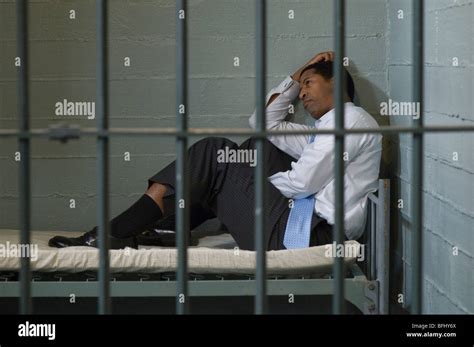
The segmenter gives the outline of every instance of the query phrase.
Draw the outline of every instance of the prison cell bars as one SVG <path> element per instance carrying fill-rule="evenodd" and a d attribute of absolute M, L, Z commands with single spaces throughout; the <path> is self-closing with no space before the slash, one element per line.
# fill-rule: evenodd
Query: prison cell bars
<path fill-rule="evenodd" d="M 350 134 L 375 133 L 388 134 L 413 133 L 414 145 L 413 200 L 415 205 L 414 216 L 413 250 L 414 260 L 413 272 L 412 313 L 421 313 L 421 254 L 422 240 L 421 235 L 422 221 L 421 214 L 422 208 L 421 183 L 422 157 L 421 152 L 423 134 L 427 132 L 474 132 L 474 126 L 423 126 L 421 120 L 414 122 L 414 127 L 383 126 L 376 129 L 370 128 L 346 129 L 339 127 L 329 130 L 292 130 L 282 131 L 238 129 L 187 128 L 186 117 L 179 113 L 177 115 L 178 128 L 156 128 L 152 129 L 138 128 L 107 128 L 107 91 L 105 23 L 107 17 L 105 0 L 99 0 L 97 19 L 103 18 L 100 31 L 104 36 L 98 45 L 98 79 L 101 92 L 97 101 L 103 104 L 98 128 L 77 129 L 73 127 L 37 129 L 29 129 L 28 40 L 27 20 L 28 16 L 27 0 L 16 0 L 17 28 L 17 50 L 21 63 L 18 74 L 18 107 L 19 121 L 18 130 L 10 129 L 0 129 L 0 136 L 17 137 L 21 156 L 19 182 L 21 243 L 29 243 L 30 233 L 30 191 L 29 142 L 31 137 L 60 139 L 64 141 L 82 136 L 97 136 L 99 148 L 99 163 L 106 168 L 107 142 L 108 137 L 113 135 L 128 136 L 175 136 L 179 150 L 180 166 L 181 177 L 185 177 L 185 146 L 187 137 L 209 135 L 251 135 L 261 140 L 272 134 L 288 135 L 331 134 L 341 137 Z M 108 301 L 108 264 L 105 256 L 107 246 L 105 242 L 108 224 L 106 218 L 108 194 L 106 190 L 107 185 L 103 184 L 99 191 L 100 204 L 99 213 L 99 221 L 102 225 L 100 251 L 102 260 L 100 264 L 101 283 L 99 312 L 104 313 L 109 310 Z M 414 74 L 415 86 L 414 99 L 422 105 L 423 47 L 422 23 L 423 11 L 423 0 L 414 0 L 414 18 L 418 18 L 418 25 L 414 25 Z M 179 257 L 178 294 L 187 294 L 187 280 L 186 247 L 187 227 L 186 204 L 184 209 L 177 208 L 177 217 Z M 185 21 L 180 21 L 177 27 L 178 65 L 178 99 L 186 106 L 186 78 Z M 20 283 L 20 313 L 31 313 L 30 266 L 29 258 L 21 258 Z M 260 249 L 257 281 L 262 284 L 256 305 L 256 313 L 264 312 L 265 293 L 264 262 L 265 256 Z M 340 65 L 343 54 L 343 46 L 336 42 L 336 84 L 340 94 L 342 69 Z M 342 25 L 336 24 L 336 35 L 343 40 L 343 1 L 338 0 L 335 20 Z M 341 311 L 341 288 L 342 273 L 336 277 L 337 292 L 336 297 L 333 301 L 335 313 Z M 263 87 L 264 79 L 257 72 L 257 99 L 261 104 L 264 100 Z M 177 185 L 177 196 L 186 196 L 185 180 Z M 107 183 L 108 176 L 105 168 L 99 175 L 99 182 Z M 184 305 L 177 303 L 177 313 L 186 313 L 187 297 Z M 259 206 L 263 206 L 261 185 L 256 191 Z M 339 212 L 336 226 L 340 237 L 342 217 Z M 260 16 L 265 17 L 263 1 L 257 12 Z M 257 59 L 265 69 L 264 52 Z M 260 108 L 259 124 L 264 121 L 264 114 Z M 257 231 L 256 241 L 261 235 L 262 227 Z M 341 125 L 341 112 L 337 122 Z M 340 102 L 336 110 L 342 110 Z M 186 0 L 181 0 L 184 9 Z M 262 30 L 259 36 L 264 37 Z M 263 151 L 260 147 L 258 155 Z"/>
<path fill-rule="evenodd" d="M 184 314 L 189 312 L 189 302 L 187 293 L 188 289 L 187 282 L 187 242 L 189 230 L 189 208 L 190 204 L 189 195 L 189 177 L 187 171 L 187 145 L 188 141 L 187 126 L 187 110 L 188 108 L 187 97 L 187 25 L 188 17 L 186 0 L 178 0 L 176 3 L 176 25 L 177 55 L 177 114 L 177 130 L 182 132 L 182 136 L 176 135 L 176 148 L 177 152 L 176 169 L 176 242 L 178 249 L 177 295 L 176 298 L 176 312 L 179 314 Z M 180 205 L 184 202 L 184 208 Z"/>
<path fill-rule="evenodd" d="M 263 314 L 267 312 L 266 271 L 266 256 L 265 231 L 268 226 L 268 224 L 264 217 L 266 209 L 266 196 L 267 192 L 265 179 L 266 172 L 265 153 L 266 149 L 265 142 L 265 138 L 258 138 L 256 142 L 257 158 L 261 158 L 257 162 L 255 171 L 255 249 L 257 252 L 256 275 L 255 279 L 256 283 L 256 289 L 254 306 L 256 314 Z M 257 80 L 256 85 L 256 127 L 257 131 L 265 132 L 266 128 L 265 100 L 266 92 L 266 32 L 266 0 L 256 0 L 256 76 Z"/>
<path fill-rule="evenodd" d="M 110 293 L 109 270 L 109 234 L 110 230 L 109 215 L 109 136 L 100 134 L 100 132 L 108 129 L 109 110 L 108 83 L 108 0 L 96 0 L 96 7 L 97 31 L 96 39 L 97 59 L 96 84 L 98 120 L 97 128 L 99 132 L 97 139 L 98 169 L 98 230 L 99 252 L 99 294 L 98 314 L 110 314 Z"/>
<path fill-rule="evenodd" d="M 334 129 L 288 130 L 268 130 L 264 132 L 243 128 L 188 128 L 186 134 L 191 137 L 195 136 L 214 135 L 245 136 L 252 136 L 256 138 L 265 138 L 270 135 L 311 135 L 326 134 L 326 135 L 379 133 L 382 134 L 388 134 L 411 133 L 409 134 L 424 133 L 457 132 L 470 132 L 474 131 L 474 125 L 456 126 L 444 125 L 446 126 L 424 126 L 419 128 L 402 126 L 381 126 L 377 128 L 357 128 L 338 130 Z M 81 137 L 90 136 L 130 136 L 134 137 L 139 136 L 152 136 L 156 135 L 165 136 L 184 136 L 184 133 L 174 128 L 161 127 L 153 128 L 124 128 L 114 127 L 107 130 L 99 131 L 95 128 L 84 127 L 80 129 L 73 125 L 68 125 L 60 127 L 52 127 L 31 129 L 26 133 L 17 129 L 0 129 L 0 136 L 5 137 L 26 137 L 49 138 L 64 141 Z"/>
<path fill-rule="evenodd" d="M 423 132 L 418 132 L 413 134 L 413 145 L 412 164 L 413 168 L 412 177 L 412 186 L 411 199 L 414 207 L 412 216 L 413 220 L 412 237 L 412 290 L 413 294 L 411 306 L 411 313 L 419 315 L 422 311 L 422 285 L 423 279 L 422 256 L 423 252 L 422 245 L 423 223 L 423 198 L 422 194 L 423 178 L 423 167 L 422 163 L 423 157 L 422 153 L 423 149 Z M 413 95 L 414 102 L 419 102 L 420 108 L 418 119 L 413 119 L 413 126 L 418 129 L 423 128 L 423 38 L 424 0 L 413 1 L 413 62 L 414 66 L 413 71 L 414 86 Z"/>
<path fill-rule="evenodd" d="M 30 210 L 31 206 L 30 185 L 30 137 L 28 136 L 29 126 L 29 89 L 28 82 L 29 78 L 28 49 L 28 9 L 26 0 L 18 0 L 16 8 L 17 24 L 17 53 L 20 58 L 20 65 L 18 75 L 18 109 L 19 121 L 18 125 L 20 134 L 18 138 L 20 155 L 19 182 L 20 213 L 19 217 L 20 233 L 20 243 L 25 245 L 30 243 Z M 31 314 L 31 308 L 30 257 L 21 257 L 20 280 L 20 312 L 23 314 Z"/>
<path fill-rule="evenodd" d="M 344 78 L 343 64 L 345 44 L 345 17 L 345 0 L 336 0 L 335 5 L 335 14 L 334 21 L 335 25 L 334 48 L 335 46 L 334 67 L 335 90 L 334 94 L 335 112 L 335 130 L 344 130 L 344 102 L 343 98 Z M 339 134 L 335 136 L 335 200 L 335 226 L 333 236 L 333 242 L 336 242 L 336 247 L 343 245 L 344 239 L 344 163 L 343 159 L 344 145 L 344 134 Z M 335 283 L 335 289 L 333 294 L 332 309 L 334 314 L 340 314 L 344 313 L 344 258 L 336 256 L 334 259 L 333 272 Z"/>

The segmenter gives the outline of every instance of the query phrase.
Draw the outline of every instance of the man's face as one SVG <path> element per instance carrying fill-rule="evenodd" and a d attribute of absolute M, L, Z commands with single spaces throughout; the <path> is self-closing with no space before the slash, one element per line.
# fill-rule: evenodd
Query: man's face
<path fill-rule="evenodd" d="M 299 97 L 304 104 L 304 108 L 310 113 L 313 118 L 318 119 L 333 108 L 333 79 L 326 80 L 320 75 L 314 73 L 311 69 L 305 71 L 300 78 L 300 92 Z"/>

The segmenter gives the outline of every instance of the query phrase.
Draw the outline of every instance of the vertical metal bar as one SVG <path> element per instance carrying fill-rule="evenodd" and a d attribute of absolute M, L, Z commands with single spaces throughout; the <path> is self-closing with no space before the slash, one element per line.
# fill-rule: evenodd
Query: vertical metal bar
<path fill-rule="evenodd" d="M 265 138 L 258 138 L 256 141 L 257 159 L 258 158 L 255 170 L 255 248 L 257 253 L 256 276 L 255 314 L 264 314 L 267 310 L 266 281 L 266 255 L 265 232 L 267 227 L 267 223 L 264 217 L 266 209 L 266 188 L 265 183 L 266 179 L 265 175 L 266 171 L 265 154 Z M 257 80 L 256 85 L 256 113 L 257 121 L 256 123 L 257 131 L 266 131 L 265 109 L 266 69 L 266 0 L 257 0 L 256 5 L 256 76 Z"/>
<path fill-rule="evenodd" d="M 31 203 L 30 196 L 31 192 L 30 187 L 30 139 L 26 134 L 29 130 L 29 89 L 28 80 L 29 76 L 28 53 L 28 9 L 26 0 L 17 0 L 16 5 L 17 29 L 17 54 L 21 62 L 18 75 L 18 102 L 19 132 L 25 132 L 25 136 L 19 137 L 20 164 L 19 173 L 19 195 L 20 213 L 19 217 L 20 233 L 20 243 L 26 245 L 30 244 L 30 233 Z M 20 282 L 20 314 L 31 314 L 30 260 L 29 257 L 21 257 Z"/>
<path fill-rule="evenodd" d="M 375 267 L 377 256 L 375 252 L 376 247 L 375 247 L 377 240 L 376 218 L 377 204 L 372 200 L 369 201 L 370 209 L 370 226 L 371 224 L 370 233 L 370 248 L 369 252 L 370 256 L 370 280 L 376 280 L 376 265 Z"/>
<path fill-rule="evenodd" d="M 366 261 L 366 272 L 369 280 L 371 279 L 372 257 L 370 250 L 370 246 L 372 241 L 372 224 L 371 219 L 372 219 L 371 215 L 372 205 L 370 196 L 369 194 L 367 213 L 367 217 L 365 231 L 364 231 L 366 236 L 365 245 L 365 249 L 366 249 L 365 253 Z"/>
<path fill-rule="evenodd" d="M 411 198 L 413 203 L 412 242 L 412 294 L 411 313 L 416 314 L 420 314 L 422 310 L 422 240 L 423 227 L 422 222 L 423 218 L 422 193 L 423 162 L 423 133 L 413 133 L 413 145 L 412 166 L 413 164 Z M 413 126 L 417 128 L 423 128 L 423 122 L 422 118 L 423 112 L 423 12 L 424 4 L 423 0 L 415 0 L 413 3 L 413 60 L 414 66 L 413 70 L 414 74 L 414 86 L 413 97 L 414 101 L 419 103 L 420 108 L 419 119 L 413 119 Z"/>
<path fill-rule="evenodd" d="M 343 98 L 344 78 L 343 58 L 344 56 L 344 35 L 345 31 L 344 24 L 344 0 L 336 0 L 335 5 L 335 63 L 334 65 L 335 69 L 334 73 L 335 81 L 335 94 L 336 129 L 340 130 L 344 128 L 344 102 Z M 336 243 L 336 247 L 343 247 L 344 243 L 344 165 L 343 157 L 344 147 L 344 135 L 335 135 L 335 221 L 334 240 Z M 336 256 L 334 264 L 335 289 L 333 297 L 333 314 L 344 314 L 344 258 Z"/>
<path fill-rule="evenodd" d="M 177 314 L 185 314 L 189 312 L 188 297 L 187 250 L 189 227 L 189 186 L 187 170 L 187 156 L 188 134 L 184 136 L 177 136 L 176 141 L 177 158 L 176 165 L 176 229 L 177 235 L 178 257 L 177 289 L 176 306 L 176 310 Z M 176 28 L 177 64 L 177 100 L 177 130 L 184 132 L 187 130 L 187 53 L 187 0 L 178 0 L 176 4 L 177 16 Z"/>
<path fill-rule="evenodd" d="M 376 262 L 377 260 L 376 245 L 378 237 L 377 232 L 377 215 L 376 213 L 378 209 L 377 207 L 377 203 L 379 199 L 375 199 L 377 200 L 371 201 L 372 209 L 371 224 L 372 222 L 372 241 L 371 245 L 372 265 L 372 270 L 371 276 L 372 281 L 377 279 L 376 274 Z"/>
<path fill-rule="evenodd" d="M 376 230 L 382 231 L 384 232 L 379 234 L 376 240 L 376 252 L 377 256 L 376 263 L 376 278 L 379 283 L 379 314 L 389 314 L 389 258 L 390 236 L 390 187 L 387 180 L 379 180 L 378 196 Z"/>
<path fill-rule="evenodd" d="M 110 313 L 110 303 L 109 262 L 109 195 L 108 178 L 109 164 L 108 160 L 109 150 L 109 142 L 108 135 L 99 135 L 97 139 L 98 161 L 98 195 L 99 199 L 98 208 L 99 264 L 99 299 L 98 314 L 106 314 Z M 108 73 L 107 69 L 108 55 L 107 34 L 108 36 L 107 23 L 107 0 L 97 0 L 96 5 L 97 31 L 96 40 L 97 48 L 97 83 L 96 98 L 98 114 L 98 131 L 108 130 Z"/>

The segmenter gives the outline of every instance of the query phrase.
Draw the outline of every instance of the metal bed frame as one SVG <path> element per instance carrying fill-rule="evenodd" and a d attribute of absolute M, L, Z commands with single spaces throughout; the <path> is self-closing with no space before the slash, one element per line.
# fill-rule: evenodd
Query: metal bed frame
<path fill-rule="evenodd" d="M 388 264 L 390 227 L 389 223 L 390 181 L 386 179 L 380 179 L 378 191 L 369 195 L 367 220 L 365 230 L 365 266 L 360 267 L 356 262 L 348 270 L 349 276 L 344 279 L 346 291 L 345 299 L 354 305 L 364 314 L 388 314 L 389 306 L 388 294 L 389 268 Z M 226 274 L 220 275 L 195 275 L 188 283 L 190 297 L 221 296 L 254 296 L 257 289 L 252 275 L 245 276 L 241 279 L 226 279 Z M 67 280 L 67 274 L 55 274 L 48 276 L 56 279 L 44 281 L 33 273 L 33 280 L 31 284 L 31 297 L 68 297 L 73 293 L 78 297 L 96 297 L 99 289 L 99 283 L 92 277 L 80 281 L 76 280 Z M 177 282 L 174 278 L 175 274 L 166 273 L 159 276 L 151 276 L 154 280 L 130 280 L 124 281 L 113 279 L 110 283 L 111 297 L 175 297 L 177 288 Z M 312 278 L 308 276 L 289 279 L 270 276 L 267 280 L 268 296 L 307 295 L 324 296 L 333 294 L 335 286 L 333 275 L 326 278 Z M 20 284 L 17 280 L 13 281 L 0 272 L 0 297 L 19 297 Z M 365 268 L 366 275 L 362 269 Z"/>

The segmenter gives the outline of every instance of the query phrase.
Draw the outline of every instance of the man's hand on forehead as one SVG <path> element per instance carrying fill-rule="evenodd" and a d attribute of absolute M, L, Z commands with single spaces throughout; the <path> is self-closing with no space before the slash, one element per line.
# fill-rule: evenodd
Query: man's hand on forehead
<path fill-rule="evenodd" d="M 324 61 L 333 61 L 334 59 L 334 53 L 333 51 L 329 51 L 327 52 L 323 52 L 319 53 L 312 58 L 305 66 L 305 67 L 315 63 L 318 63 Z"/>
<path fill-rule="evenodd" d="M 312 64 L 324 61 L 333 61 L 334 59 L 334 52 L 332 51 L 328 51 L 326 52 L 321 52 L 317 54 L 313 57 L 305 64 L 292 75 L 292 79 L 298 82 L 302 82 L 300 80 L 301 76 L 301 72 L 308 66 Z"/>

